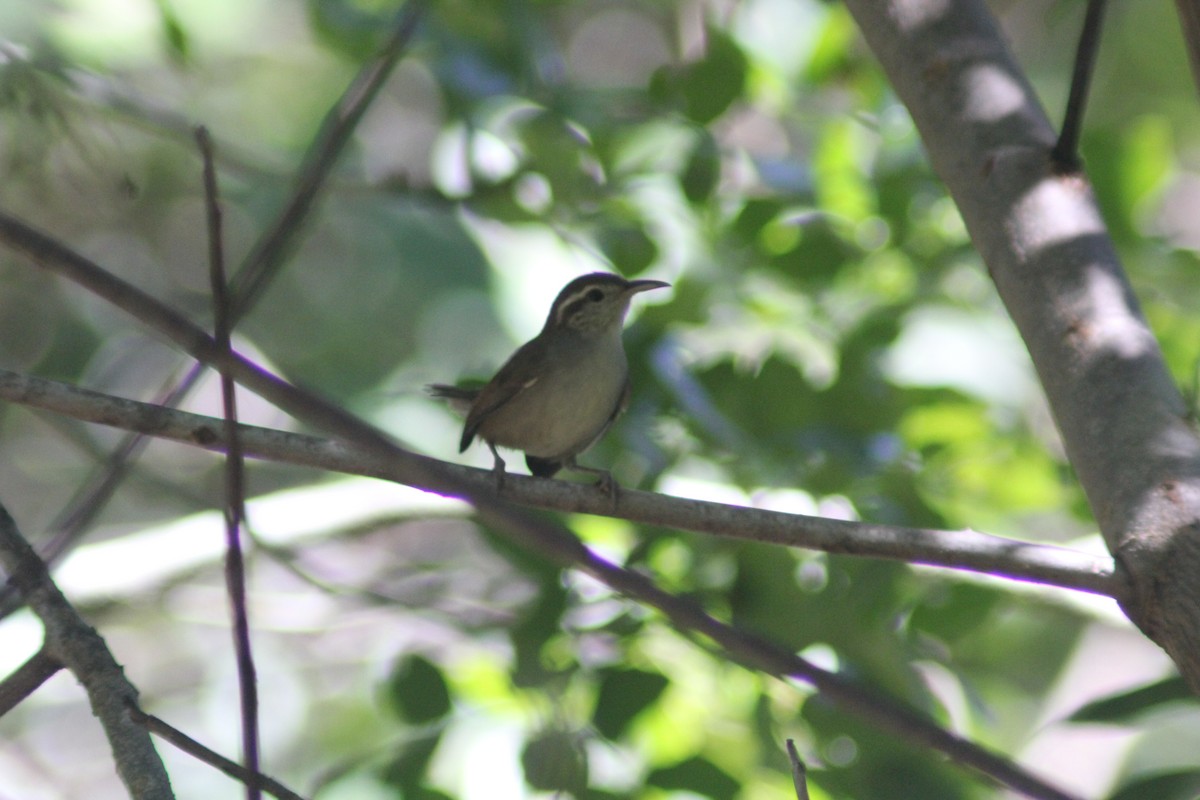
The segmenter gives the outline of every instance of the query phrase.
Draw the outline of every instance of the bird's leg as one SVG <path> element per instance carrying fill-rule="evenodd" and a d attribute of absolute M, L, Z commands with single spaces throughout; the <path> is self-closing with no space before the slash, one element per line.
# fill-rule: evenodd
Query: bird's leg
<path fill-rule="evenodd" d="M 583 466 L 576 463 L 573 455 L 562 462 L 563 468 L 579 472 L 592 474 L 598 476 L 595 486 L 603 493 L 610 498 L 614 509 L 617 505 L 619 485 L 609 471 L 597 468 Z"/>
<path fill-rule="evenodd" d="M 504 489 L 506 474 L 506 466 L 505 462 L 499 454 L 495 446 L 490 442 L 486 442 L 494 458 L 493 474 L 496 485 L 496 492 L 500 492 Z"/>

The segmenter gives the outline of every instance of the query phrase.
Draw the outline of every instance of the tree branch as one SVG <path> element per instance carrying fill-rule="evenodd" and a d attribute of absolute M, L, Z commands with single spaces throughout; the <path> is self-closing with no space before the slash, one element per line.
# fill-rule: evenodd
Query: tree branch
<path fill-rule="evenodd" d="M 1089 187 L 1083 176 L 1056 176 L 1049 157 L 1055 134 L 982 0 L 948 2 L 847 0 L 847 4 L 919 130 L 936 172 L 946 184 L 1033 359 L 1071 463 L 1077 473 L 1107 545 L 1129 577 L 1131 590 L 1122 603 L 1131 619 L 1170 654 L 1195 691 L 1200 689 L 1200 570 L 1200 441 L 1187 422 L 1187 411 L 1118 260 Z"/>
<path fill-rule="evenodd" d="M 81 618 L 52 581 L 45 566 L 22 536 L 5 508 L 0 505 L 0 565 L 6 570 L 44 626 L 46 655 L 70 669 L 85 689 L 94 714 L 103 726 L 112 750 L 117 770 L 131 797 L 140 800 L 170 800 L 174 798 L 168 776 L 147 732 L 130 719 L 127 709 L 129 704 L 136 702 L 137 691 L 128 681 L 100 635 Z"/>
<path fill-rule="evenodd" d="M 1004 538 L 968 530 L 952 531 L 909 528 L 824 518 L 689 499 L 621 488 L 618 508 L 587 485 L 509 475 L 504 494 L 509 501 L 538 508 L 575 513 L 587 513 L 723 537 L 966 570 L 1117 597 L 1123 586 L 1113 573 L 1111 560 L 1068 549 Z M 115 397 L 65 384 L 0 370 L 0 399 L 57 412 L 70 417 L 222 452 L 227 448 L 222 420 Z M 250 457 L 406 483 L 404 470 L 348 444 L 305 435 L 244 425 L 238 427 L 245 452 Z M 494 485 L 492 473 L 415 455 L 411 456 L 453 474 L 465 484 L 483 491 Z"/>
<path fill-rule="evenodd" d="M 241 544 L 241 529 L 245 514 L 244 457 L 238 433 L 235 382 L 226 369 L 219 371 L 224 418 L 222 430 L 227 444 L 225 461 L 226 585 L 230 603 L 241 712 L 243 757 L 247 771 L 253 774 L 260 773 L 259 710 L 256 670 L 253 655 L 246 592 L 245 564 Z M 206 128 L 199 126 L 195 133 L 203 164 L 203 176 L 208 226 L 211 296 L 214 320 L 214 337 L 220 350 L 232 353 L 230 304 L 225 267 L 220 205 L 212 141 Z M 261 800 L 261 791 L 257 784 L 247 783 L 246 800 Z"/>
<path fill-rule="evenodd" d="M 1060 172 L 1077 172 L 1082 166 L 1079 147 L 1091 81 L 1100 44 L 1101 33 L 1105 12 L 1106 0 L 1089 0 L 1077 48 L 1068 100 L 1059 137 L 1051 153 L 1051 157 Z"/>
<path fill-rule="evenodd" d="M 293 416 L 343 438 L 362 450 L 366 458 L 395 469 L 401 482 L 469 500 L 486 523 L 510 541 L 560 566 L 583 570 L 625 596 L 661 610 L 676 626 L 702 633 L 725 647 L 732 658 L 772 674 L 794 676 L 813 684 L 845 711 L 862 717 L 908 741 L 922 743 L 1035 798 L 1067 800 L 1070 796 L 1048 785 L 1011 762 L 941 728 L 909 708 L 799 659 L 769 642 L 715 620 L 694 603 L 670 595 L 636 572 L 616 567 L 593 554 L 567 529 L 501 500 L 490 481 L 485 487 L 475 486 L 442 463 L 421 457 L 400 447 L 379 430 L 341 408 L 296 387 L 230 351 L 224 350 L 207 334 L 170 307 L 11 216 L 0 213 L 0 241 L 25 254 L 37 264 L 78 283 L 121 308 L 208 365 L 227 370 L 244 386 Z"/>
<path fill-rule="evenodd" d="M 61 669 L 63 665 L 49 654 L 43 647 L 0 683 L 0 717 L 5 714 L 34 692 L 38 688 Z"/>
<path fill-rule="evenodd" d="M 248 786 L 257 787 L 281 800 L 305 800 L 302 797 L 271 777 L 258 772 L 252 771 L 212 750 L 158 717 L 146 713 L 134 705 L 128 710 L 133 721 L 170 743 L 180 750 L 213 767 Z"/>

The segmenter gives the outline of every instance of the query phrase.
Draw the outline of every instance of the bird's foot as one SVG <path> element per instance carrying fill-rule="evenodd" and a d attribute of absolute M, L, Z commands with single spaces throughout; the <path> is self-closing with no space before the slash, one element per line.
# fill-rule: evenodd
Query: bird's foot
<path fill-rule="evenodd" d="M 609 498 L 613 510 L 617 510 L 620 486 L 608 471 L 602 471 L 601 475 L 594 485 L 605 495 Z"/>
<path fill-rule="evenodd" d="M 620 486 L 609 471 L 601 469 L 578 465 L 572 458 L 569 462 L 564 463 L 564 467 L 574 471 L 592 474 L 598 478 L 594 485 L 598 489 L 611 501 L 613 511 L 617 509 Z"/>
<path fill-rule="evenodd" d="M 492 471 L 493 478 L 495 482 L 495 487 L 497 494 L 502 493 L 505 486 L 506 476 L 506 465 L 504 461 L 500 456 L 493 445 L 487 443 L 494 457 L 494 463 Z"/>

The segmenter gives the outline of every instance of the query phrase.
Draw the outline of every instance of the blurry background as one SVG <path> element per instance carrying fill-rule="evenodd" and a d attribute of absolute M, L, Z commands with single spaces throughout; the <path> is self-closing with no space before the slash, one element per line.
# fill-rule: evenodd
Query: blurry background
<path fill-rule="evenodd" d="M 912 126 L 839 4 L 806 0 L 612 2 L 608 0 L 445 0 L 432 5 L 411 48 L 356 133 L 285 269 L 235 335 L 240 350 L 377 423 L 422 453 L 490 466 L 485 447 L 456 455 L 460 420 L 422 394 L 423 383 L 485 377 L 541 326 L 552 298 L 568 279 L 593 269 L 670 280 L 675 288 L 638 299 L 626 335 L 635 387 L 630 413 L 584 462 L 609 466 L 623 485 L 801 512 L 992 533 L 1101 549 L 1024 352 L 951 203 L 930 173 Z M 815 798 L 993 798 L 992 787 L 833 710 L 803 688 L 760 679 L 717 658 L 586 579 L 562 575 L 493 541 L 461 505 L 387 484 L 253 463 L 250 524 L 265 546 L 252 555 L 252 619 L 263 696 L 265 770 L 302 793 L 321 798 L 673 798 L 794 798 L 782 740 L 797 739 Z M 236 265 L 286 202 L 294 169 L 325 113 L 384 36 L 398 6 L 389 0 L 10 0 L 0 5 L 0 205 L 208 325 L 207 257 L 199 162 L 189 126 L 207 124 L 217 141 L 230 261 Z M 596 548 L 704 601 L 708 609 L 923 708 L 942 722 L 1091 797 L 1128 786 L 1128 797 L 1193 798 L 1200 719 L 1193 702 L 1111 704 L 1069 720 L 1082 705 L 1168 677 L 1170 662 L 1106 601 L 944 572 L 710 539 L 583 517 L 570 522 Z M 221 570 L 220 462 L 206 452 L 155 442 L 59 577 L 109 642 L 150 710 L 230 756 L 238 752 L 236 688 Z M 1179 384 L 1194 399 L 1200 343 L 1200 160 L 1196 98 L 1172 5 L 1164 0 L 1111 7 L 1082 149 L 1113 234 Z M 184 361 L 120 312 L 0 251 L 0 366 L 140 399 L 153 398 Z M 72 678 L 60 675 L 0 722 L 0 798 L 122 797 L 103 738 Z M 0 497 L 29 538 L 40 538 L 120 435 L 18 407 L 0 406 Z M 1025 0 L 993 6 L 1054 120 L 1060 118 L 1084 2 Z M 180 798 L 237 797 L 232 781 L 162 745 Z M 0 621 L 0 666 L 6 673 L 36 650 L 41 632 L 30 615 Z M 287 417 L 246 396 L 245 421 L 290 428 Z M 184 407 L 217 414 L 215 384 L 208 383 Z"/>

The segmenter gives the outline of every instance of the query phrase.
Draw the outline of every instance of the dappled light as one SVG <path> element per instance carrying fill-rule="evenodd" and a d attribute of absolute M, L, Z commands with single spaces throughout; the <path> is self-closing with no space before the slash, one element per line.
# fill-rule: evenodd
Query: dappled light
<path fill-rule="evenodd" d="M 0 675 L 0 795 L 41 800 L 130 796 L 116 731 L 156 752 L 171 787 L 145 797 L 233 797 L 249 792 L 228 768 L 162 732 L 169 725 L 238 766 L 246 718 L 230 634 L 227 451 L 246 452 L 246 611 L 260 696 L 261 768 L 285 798 L 447 800 L 793 800 L 798 757 L 813 799 L 1192 798 L 1200 781 L 1190 750 L 1200 716 L 1176 671 L 1182 660 L 1135 611 L 1156 606 L 1110 539 L 1189 522 L 1200 384 L 1200 169 L 1195 104 L 1170 4 L 1115 4 L 1080 141 L 1086 173 L 1051 168 L 1047 120 L 1058 126 L 1085 4 L 786 0 L 729 3 L 449 2 L 70 0 L 0 9 L 0 507 Z M 571 420 L 619 396 L 604 436 L 570 458 L 613 477 L 603 492 L 586 473 L 533 478 L 513 450 L 501 483 L 482 441 L 459 452 L 465 420 L 425 385 L 481 386 L 551 319 L 567 282 L 596 271 L 654 283 L 606 332 L 625 349 L 629 394 L 610 362 L 591 374 L 527 357 L 523 388 L 566 374 L 574 402 L 537 406 Z M 1180 470 L 1166 481 L 1153 458 L 1117 473 L 1098 499 L 1092 461 L 1078 461 L 1081 430 L 1093 454 L 1136 447 Z M 214 345 L 210 257 L 219 232 L 229 273 L 233 353 Z M 895 70 L 869 25 L 937 55 L 925 70 Z M 204 191 L 194 125 L 212 134 L 219 199 Z M 80 676 L 96 637 L 113 702 L 92 712 L 100 678 Z M 217 365 L 236 379 L 240 433 L 229 431 Z M 1139 377 L 1102 396 L 1071 393 L 1123 367 Z M 1003 35 L 967 37 L 946 18 L 968 13 L 989 31 L 992 12 Z M 1154 414 L 1116 421 L 1103 412 L 1144 398 Z M 1122 506 L 1132 493 L 1165 505 Z"/>

